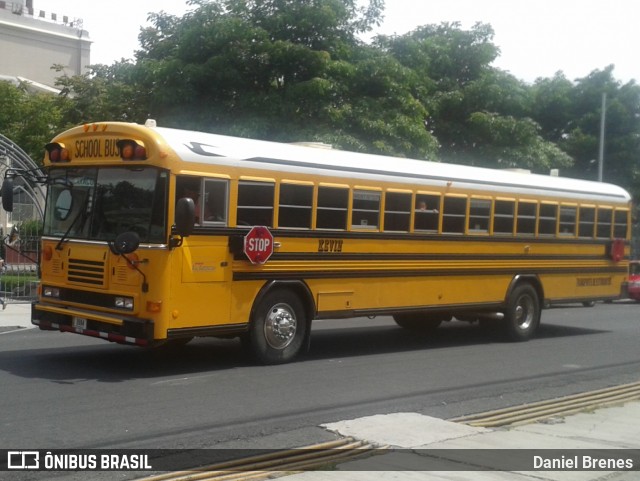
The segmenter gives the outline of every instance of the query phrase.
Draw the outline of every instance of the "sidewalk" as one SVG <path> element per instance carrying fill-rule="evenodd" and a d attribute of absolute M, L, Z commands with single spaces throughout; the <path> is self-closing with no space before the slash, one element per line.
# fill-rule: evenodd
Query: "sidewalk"
<path fill-rule="evenodd" d="M 628 481 L 640 479 L 640 401 L 631 401 L 621 405 L 520 426 L 493 429 L 474 427 L 413 413 L 400 413 L 372 416 L 328 424 L 322 427 L 344 436 L 348 436 L 391 448 L 389 453 L 338 464 L 333 471 L 312 471 L 286 476 L 287 481 L 368 481 L 373 480 L 446 481 L 535 481 L 547 480 L 552 481 Z M 597 457 L 612 463 L 618 458 L 631 460 L 634 471 L 610 470 L 588 471 L 573 468 L 571 464 L 576 459 L 580 469 Z M 534 456 L 538 456 L 537 462 L 542 463 L 542 457 L 564 464 L 565 470 L 530 469 L 522 467 L 534 464 Z"/>
<path fill-rule="evenodd" d="M 30 322 L 31 312 L 31 303 L 12 303 L 8 302 L 4 309 L 0 305 L 0 334 L 18 329 L 31 328 L 36 327 Z"/>

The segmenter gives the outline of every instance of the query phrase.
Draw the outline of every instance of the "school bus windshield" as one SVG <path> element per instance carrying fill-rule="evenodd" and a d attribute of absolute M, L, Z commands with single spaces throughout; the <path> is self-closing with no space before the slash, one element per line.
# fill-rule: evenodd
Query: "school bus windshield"
<path fill-rule="evenodd" d="M 134 231 L 139 235 L 142 242 L 165 242 L 167 235 L 167 191 L 168 175 L 166 171 L 151 167 L 108 167 L 103 168 L 78 168 L 50 169 L 51 184 L 47 196 L 44 235 L 85 240 L 114 240 L 117 235 L 126 231 Z"/>

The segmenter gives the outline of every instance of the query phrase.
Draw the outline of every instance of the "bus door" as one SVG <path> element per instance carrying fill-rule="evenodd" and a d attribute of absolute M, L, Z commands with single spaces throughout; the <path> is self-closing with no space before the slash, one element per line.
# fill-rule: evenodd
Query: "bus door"
<path fill-rule="evenodd" d="M 177 255 L 173 267 L 175 275 L 172 275 L 171 294 L 173 305 L 177 306 L 178 315 L 173 315 L 171 328 L 201 327 L 230 324 L 230 302 L 231 262 L 227 235 L 218 235 L 221 229 L 227 226 L 228 212 L 228 181 L 223 179 L 206 179 L 182 176 L 177 181 L 178 196 L 195 191 L 196 219 L 196 226 L 192 235 L 185 239 L 181 247 L 177 249 Z"/>

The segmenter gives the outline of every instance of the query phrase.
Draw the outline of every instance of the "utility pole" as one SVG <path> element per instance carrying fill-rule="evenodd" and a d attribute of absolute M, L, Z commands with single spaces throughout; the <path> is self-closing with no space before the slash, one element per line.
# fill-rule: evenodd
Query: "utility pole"
<path fill-rule="evenodd" d="M 605 129 L 606 105 L 606 92 L 603 92 L 602 97 L 601 117 L 600 130 L 599 152 L 598 163 L 598 181 L 601 182 L 603 181 L 603 175 L 604 153 Z"/>

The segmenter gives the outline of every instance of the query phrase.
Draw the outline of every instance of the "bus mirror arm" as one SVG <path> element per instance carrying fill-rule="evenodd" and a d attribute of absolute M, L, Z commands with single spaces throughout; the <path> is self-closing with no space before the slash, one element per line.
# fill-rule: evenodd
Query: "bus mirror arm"
<path fill-rule="evenodd" d="M 140 240 L 138 233 L 131 231 L 120 233 L 113 242 L 107 242 L 112 253 L 123 257 L 130 266 L 141 274 L 143 278 L 142 288 L 142 292 L 148 292 L 148 285 L 145 273 L 138 268 L 138 263 L 129 258 L 126 254 L 132 253 L 139 248 Z"/>
<path fill-rule="evenodd" d="M 149 289 L 149 287 L 145 273 L 141 270 L 139 268 L 137 264 L 139 263 L 132 260 L 124 254 L 120 254 L 132 268 L 136 270 L 142 276 L 143 280 L 142 284 L 141 289 L 143 293 L 147 293 Z"/>

